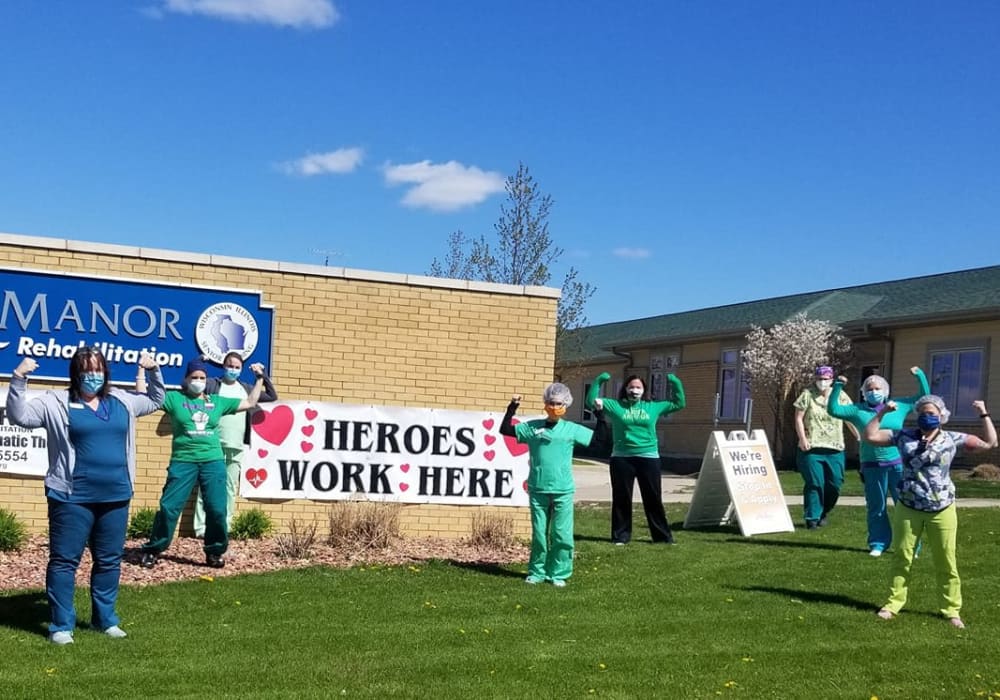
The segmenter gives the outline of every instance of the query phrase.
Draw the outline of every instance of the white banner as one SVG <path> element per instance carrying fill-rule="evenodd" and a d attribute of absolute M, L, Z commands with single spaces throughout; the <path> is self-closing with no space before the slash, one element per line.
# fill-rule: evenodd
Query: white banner
<path fill-rule="evenodd" d="M 447 410 L 289 401 L 265 404 L 252 417 L 251 443 L 245 461 L 239 494 L 250 499 L 368 500 L 442 504 L 527 506 L 528 447 L 498 433 L 503 414 Z"/>
<path fill-rule="evenodd" d="M 47 441 L 47 431 L 42 428 L 28 430 L 11 424 L 6 414 L 7 389 L 3 387 L 0 391 L 0 474 L 14 474 L 28 476 L 44 477 L 48 466 Z M 30 401 L 45 392 L 29 390 L 26 395 Z"/>

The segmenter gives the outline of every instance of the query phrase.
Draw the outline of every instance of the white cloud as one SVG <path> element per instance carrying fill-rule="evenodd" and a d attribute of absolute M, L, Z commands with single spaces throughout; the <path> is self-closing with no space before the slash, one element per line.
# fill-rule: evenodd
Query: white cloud
<path fill-rule="evenodd" d="M 323 28 L 331 26 L 338 21 L 340 14 L 330 0 L 162 0 L 164 11 L 192 15 L 204 15 L 228 21 L 270 24 L 298 28 Z"/>
<path fill-rule="evenodd" d="M 645 248 L 620 247 L 614 249 L 612 252 L 614 256 L 627 259 L 645 259 L 651 257 L 652 253 L 651 251 Z"/>
<path fill-rule="evenodd" d="M 402 204 L 413 207 L 423 207 L 438 211 L 451 211 L 480 203 L 491 195 L 504 190 L 506 180 L 502 174 L 483 170 L 474 166 L 466 166 L 453 160 L 439 165 L 426 160 L 416 163 L 395 165 L 385 164 L 383 171 L 386 183 L 390 185 L 407 184 L 412 186 L 403 197 Z"/>
<path fill-rule="evenodd" d="M 289 174 L 305 176 L 313 176 L 333 173 L 340 174 L 353 172 L 363 160 L 364 152 L 362 148 L 353 147 L 351 148 L 343 148 L 324 153 L 309 154 L 296 160 L 283 162 L 279 165 L 280 169 Z"/>

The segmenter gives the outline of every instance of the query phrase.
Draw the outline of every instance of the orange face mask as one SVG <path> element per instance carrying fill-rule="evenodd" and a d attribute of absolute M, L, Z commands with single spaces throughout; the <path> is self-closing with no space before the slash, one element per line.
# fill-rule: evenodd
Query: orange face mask
<path fill-rule="evenodd" d="M 558 406 L 560 407 L 546 405 L 544 409 L 549 419 L 553 420 L 557 420 L 563 416 L 567 410 L 565 406 Z"/>

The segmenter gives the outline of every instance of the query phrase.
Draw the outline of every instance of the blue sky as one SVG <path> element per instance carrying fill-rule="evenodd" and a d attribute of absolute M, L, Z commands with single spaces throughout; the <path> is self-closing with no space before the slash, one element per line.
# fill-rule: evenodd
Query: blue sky
<path fill-rule="evenodd" d="M 568 264 L 599 289 L 587 309 L 592 324 L 763 298 L 1000 263 L 1000 2 L 982 2 L 569 1 L 209 0 L 117 0 L 113 2 L 7 0 L 0 5 L 0 228 L 2 232 L 324 264 L 423 275 L 453 230 L 490 235 L 503 199 L 503 181 L 522 161 L 555 202 L 549 227 Z"/>

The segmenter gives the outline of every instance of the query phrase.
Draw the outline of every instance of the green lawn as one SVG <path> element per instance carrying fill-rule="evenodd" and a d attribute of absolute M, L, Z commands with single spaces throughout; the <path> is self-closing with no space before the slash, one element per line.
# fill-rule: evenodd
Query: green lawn
<path fill-rule="evenodd" d="M 1000 499 L 1000 482 L 965 478 L 966 472 L 955 472 L 954 477 L 954 482 L 956 486 L 956 493 L 959 498 L 985 498 Z M 779 471 L 779 478 L 781 482 L 783 491 L 788 496 L 801 496 L 803 484 L 801 475 L 795 471 Z M 856 469 L 848 470 L 841 493 L 842 496 L 864 496 L 863 485 Z"/>
<path fill-rule="evenodd" d="M 1000 509 L 966 509 L 960 513 L 960 557 L 967 629 L 957 632 L 935 614 L 930 556 L 917 560 L 910 605 L 898 619 L 882 623 L 873 614 L 886 595 L 889 560 L 867 557 L 863 508 L 838 508 L 826 529 L 744 538 L 731 529 L 677 533 L 677 546 L 650 545 L 641 526 L 638 541 L 620 548 L 607 543 L 608 511 L 604 506 L 578 509 L 576 573 L 567 589 L 523 584 L 524 566 L 483 567 L 438 562 L 409 567 L 321 568 L 122 590 L 120 608 L 129 639 L 115 641 L 81 628 L 72 647 L 53 647 L 42 634 L 47 612 L 42 591 L 0 595 L 0 684 L 6 697 L 396 697 L 835 698 L 1000 697 L 1000 605 L 995 574 L 1000 558 Z M 681 523 L 686 505 L 668 511 L 673 521 Z M 80 591 L 77 607 L 86 620 L 86 594 Z"/>

